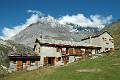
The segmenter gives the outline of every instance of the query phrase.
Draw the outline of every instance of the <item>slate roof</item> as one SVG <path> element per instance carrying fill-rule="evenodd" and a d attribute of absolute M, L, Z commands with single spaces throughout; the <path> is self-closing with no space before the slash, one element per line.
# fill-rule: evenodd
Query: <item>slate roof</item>
<path fill-rule="evenodd" d="M 81 39 L 81 41 L 86 40 L 91 38 L 89 37 L 94 38 L 98 37 L 106 32 L 112 37 L 112 35 L 110 35 L 110 33 L 106 31 L 102 32 L 100 32 L 93 34 L 93 35 L 83 39 Z"/>

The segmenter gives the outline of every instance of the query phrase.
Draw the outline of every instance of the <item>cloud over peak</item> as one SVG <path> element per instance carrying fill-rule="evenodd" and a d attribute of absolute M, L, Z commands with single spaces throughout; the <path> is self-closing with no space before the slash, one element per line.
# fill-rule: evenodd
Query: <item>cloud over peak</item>
<path fill-rule="evenodd" d="M 46 15 L 41 12 L 37 10 L 27 10 L 28 13 L 36 14 L 40 16 L 43 16 Z"/>
<path fill-rule="evenodd" d="M 24 24 L 16 26 L 12 28 L 8 28 L 6 27 L 2 30 L 3 36 L 0 36 L 1 39 L 5 39 L 5 40 L 9 39 L 17 34 L 22 30 L 23 30 L 28 26 L 31 24 L 36 23 L 39 19 L 39 15 L 35 14 L 32 14 L 32 16 L 26 20 L 26 22 Z"/>
<path fill-rule="evenodd" d="M 76 14 L 78 15 L 73 15 L 71 16 L 67 15 L 59 18 L 59 22 L 62 24 L 71 23 L 84 27 L 94 27 L 103 28 L 105 25 L 106 24 L 110 23 L 112 19 L 112 15 L 105 17 L 104 17 L 100 15 L 92 15 L 89 17 L 85 17 L 84 14 Z"/>

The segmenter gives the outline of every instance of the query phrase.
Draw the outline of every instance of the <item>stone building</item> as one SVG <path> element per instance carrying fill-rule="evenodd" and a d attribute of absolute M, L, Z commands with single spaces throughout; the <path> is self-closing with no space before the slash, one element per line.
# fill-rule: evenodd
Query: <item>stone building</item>
<path fill-rule="evenodd" d="M 79 43 L 83 44 L 96 45 L 102 48 L 100 49 L 99 53 L 103 52 L 112 51 L 114 50 L 114 42 L 113 38 L 109 33 L 105 31 L 105 32 L 97 34 L 98 35 L 94 35 L 84 39 L 81 39 L 83 40 Z"/>
<path fill-rule="evenodd" d="M 40 64 L 43 65 L 61 65 L 69 63 L 74 62 L 82 58 L 92 56 L 92 54 L 95 54 L 99 52 L 97 51 L 99 51 L 101 47 L 94 45 L 86 45 L 82 44 L 79 42 L 69 41 L 65 41 L 59 40 L 49 39 L 37 38 L 35 42 L 34 49 L 34 50 L 40 57 Z"/>

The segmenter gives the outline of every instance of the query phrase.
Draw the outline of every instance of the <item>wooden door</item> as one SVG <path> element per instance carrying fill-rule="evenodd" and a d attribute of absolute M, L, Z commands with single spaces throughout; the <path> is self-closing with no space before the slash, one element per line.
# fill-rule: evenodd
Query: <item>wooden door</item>
<path fill-rule="evenodd" d="M 44 57 L 44 65 L 47 65 L 48 63 L 48 57 Z"/>
<path fill-rule="evenodd" d="M 17 65 L 17 70 L 22 70 L 23 68 L 22 58 L 18 58 Z"/>

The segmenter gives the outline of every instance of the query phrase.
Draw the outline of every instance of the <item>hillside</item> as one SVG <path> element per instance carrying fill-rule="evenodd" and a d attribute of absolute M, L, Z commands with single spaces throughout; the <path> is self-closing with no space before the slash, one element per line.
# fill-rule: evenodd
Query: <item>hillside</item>
<path fill-rule="evenodd" d="M 6 80 L 119 80 L 120 78 L 120 65 L 119 61 L 120 63 L 120 58 L 119 51 L 117 51 L 113 54 L 115 55 L 105 55 L 101 57 L 101 55 L 99 58 L 93 59 L 85 59 L 78 62 L 69 64 L 64 66 L 56 67 L 51 67 L 39 69 L 32 71 L 27 71 L 29 72 L 23 71 L 19 71 L 11 74 L 5 75 L 7 76 L 3 78 Z M 28 76 L 30 77 L 27 77 Z"/>
<path fill-rule="evenodd" d="M 103 31 L 107 31 L 112 35 L 114 39 L 115 47 L 119 47 L 120 49 L 120 20 L 118 20 L 112 23 L 112 24 L 107 27 L 104 28 Z"/>
<path fill-rule="evenodd" d="M 31 48 L 24 45 L 15 43 L 14 41 L 8 40 L 4 41 L 6 40 L 1 40 L 0 38 L 0 65 L 4 65 L 4 66 L 8 67 L 9 63 L 8 57 L 7 57 L 9 53 L 14 52 L 12 53 L 20 54 L 24 54 L 26 50 L 27 53 L 28 52 L 32 52 L 32 49 Z"/>
<path fill-rule="evenodd" d="M 29 55 L 31 53 L 32 55 L 33 52 L 31 48 L 22 44 L 18 44 L 13 41 L 9 40 L 4 40 L 0 39 L 0 75 L 0 80 L 4 80 L 5 79 L 1 79 L 2 78 L 6 75 L 7 71 L 5 69 L 4 70 L 2 66 L 1 68 L 1 65 L 7 67 L 5 68 L 9 67 L 9 63 L 8 54 L 12 54 L 10 53 L 15 54 L 23 54 L 23 55 L 29 52 Z"/>

